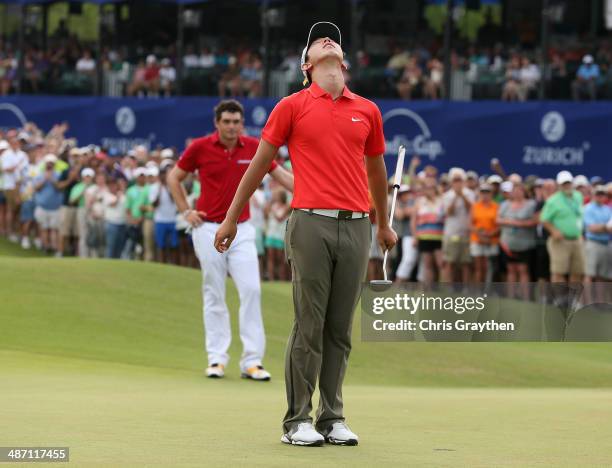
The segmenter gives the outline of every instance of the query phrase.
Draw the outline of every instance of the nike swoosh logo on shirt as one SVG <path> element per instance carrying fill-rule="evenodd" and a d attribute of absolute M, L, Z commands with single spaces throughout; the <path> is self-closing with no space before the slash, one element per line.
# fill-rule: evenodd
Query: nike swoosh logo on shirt
<path fill-rule="evenodd" d="M 362 120 L 354 117 L 353 117 L 351 118 L 352 122 L 359 122 Z"/>

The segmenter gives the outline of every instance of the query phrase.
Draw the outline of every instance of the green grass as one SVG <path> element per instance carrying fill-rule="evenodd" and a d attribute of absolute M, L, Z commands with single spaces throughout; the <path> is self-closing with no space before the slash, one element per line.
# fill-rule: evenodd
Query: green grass
<path fill-rule="evenodd" d="M 232 285 L 227 290 L 234 334 L 227 379 L 212 382 L 203 377 L 204 358 L 199 271 L 137 262 L 0 256 L 0 445 L 70 445 L 75 466 L 191 465 L 196 466 L 369 466 L 379 464 L 398 466 L 605 465 L 612 459 L 612 424 L 612 346 L 603 343 L 364 343 L 359 340 L 359 320 L 355 320 L 354 343 L 344 394 L 346 413 L 353 428 L 363 438 L 358 448 L 326 447 L 311 450 L 280 445 L 280 422 L 285 406 L 282 372 L 284 348 L 293 318 L 290 285 L 277 283 L 263 284 L 263 307 L 267 338 L 266 366 L 273 374 L 273 382 L 262 384 L 240 380 L 237 362 L 241 351 L 236 328 L 237 295 Z"/>

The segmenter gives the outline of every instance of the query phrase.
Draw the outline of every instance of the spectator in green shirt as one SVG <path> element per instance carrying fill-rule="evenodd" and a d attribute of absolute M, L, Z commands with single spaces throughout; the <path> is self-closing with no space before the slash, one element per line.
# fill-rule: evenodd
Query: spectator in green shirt
<path fill-rule="evenodd" d="M 540 219 L 544 227 L 550 234 L 547 244 L 550 260 L 551 282 L 565 282 L 568 275 L 570 283 L 580 282 L 584 271 L 584 260 L 582 240 L 583 221 L 583 198 L 579 191 L 574 190 L 572 174 L 567 171 L 561 171 L 557 176 L 558 191 L 546 200 L 541 213 Z"/>
<path fill-rule="evenodd" d="M 134 173 L 135 183 L 126 191 L 126 209 L 128 229 L 127 234 L 128 238 L 125 249 L 125 255 L 129 258 L 133 258 L 140 255 L 143 251 L 143 246 L 142 225 L 144 218 L 144 210 L 149 203 L 148 190 L 146 186 L 146 168 L 140 167 L 135 169 Z"/>
<path fill-rule="evenodd" d="M 88 248 L 86 243 L 87 235 L 87 222 L 85 200 L 85 192 L 88 187 L 92 185 L 95 176 L 95 172 L 92 168 L 86 167 L 80 171 L 81 181 L 72 187 L 69 196 L 69 205 L 77 207 L 77 231 L 79 240 L 78 241 L 78 255 L 83 258 L 89 256 Z"/>

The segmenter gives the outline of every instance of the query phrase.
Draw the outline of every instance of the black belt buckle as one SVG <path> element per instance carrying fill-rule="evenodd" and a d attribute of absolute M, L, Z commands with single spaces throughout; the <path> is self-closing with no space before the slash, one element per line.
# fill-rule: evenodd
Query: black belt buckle
<path fill-rule="evenodd" d="M 339 210 L 338 215 L 338 219 L 344 220 L 351 219 L 352 219 L 352 215 L 353 213 L 352 211 L 344 210 Z"/>

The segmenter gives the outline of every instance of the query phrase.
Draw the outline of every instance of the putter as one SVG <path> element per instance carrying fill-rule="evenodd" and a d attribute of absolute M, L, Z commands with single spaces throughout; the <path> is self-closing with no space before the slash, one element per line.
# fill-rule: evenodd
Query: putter
<path fill-rule="evenodd" d="M 393 223 L 396 200 L 398 192 L 401 182 L 404 164 L 405 147 L 401 144 L 398 151 L 398 157 L 394 179 L 393 190 L 392 204 L 391 206 L 389 223 L 391 227 Z M 383 268 L 384 280 L 370 280 L 370 286 L 388 286 L 392 284 L 392 281 L 388 280 L 387 275 L 386 265 L 389 252 L 387 248 L 384 253 Z"/>

